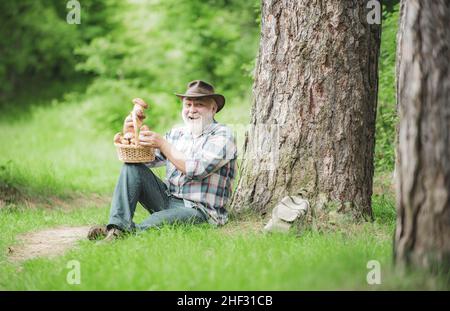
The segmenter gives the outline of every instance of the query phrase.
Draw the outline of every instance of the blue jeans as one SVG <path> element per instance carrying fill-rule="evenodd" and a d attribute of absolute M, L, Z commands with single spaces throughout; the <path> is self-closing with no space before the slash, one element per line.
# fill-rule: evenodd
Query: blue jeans
<path fill-rule="evenodd" d="M 207 222 L 207 218 L 204 213 L 194 208 L 184 206 L 183 200 L 175 197 L 170 194 L 165 183 L 160 180 L 150 169 L 143 164 L 135 164 L 127 163 L 123 165 L 113 196 L 110 213 L 110 218 L 107 228 L 117 227 L 125 231 L 145 230 L 154 227 L 159 227 L 164 224 L 188 223 L 195 224 Z M 133 218 L 138 201 L 151 214 L 140 224 L 133 223 Z"/>

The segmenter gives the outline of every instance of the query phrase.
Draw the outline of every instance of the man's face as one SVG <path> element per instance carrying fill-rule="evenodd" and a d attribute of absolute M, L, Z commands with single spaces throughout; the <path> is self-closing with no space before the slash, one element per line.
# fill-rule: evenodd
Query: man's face
<path fill-rule="evenodd" d="M 185 125 L 194 133 L 199 133 L 208 125 L 213 122 L 213 118 L 216 111 L 216 106 L 213 99 L 203 98 L 187 98 L 189 97 L 183 99 L 182 115 Z"/>

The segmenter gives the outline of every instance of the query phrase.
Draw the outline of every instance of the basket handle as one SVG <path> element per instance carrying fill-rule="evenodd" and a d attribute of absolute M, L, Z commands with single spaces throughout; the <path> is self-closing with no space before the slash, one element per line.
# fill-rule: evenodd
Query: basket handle
<path fill-rule="evenodd" d="M 138 118 L 134 110 L 132 112 L 132 117 L 133 125 L 135 133 L 135 146 L 139 146 L 139 139 L 140 129 L 139 125 Z"/>

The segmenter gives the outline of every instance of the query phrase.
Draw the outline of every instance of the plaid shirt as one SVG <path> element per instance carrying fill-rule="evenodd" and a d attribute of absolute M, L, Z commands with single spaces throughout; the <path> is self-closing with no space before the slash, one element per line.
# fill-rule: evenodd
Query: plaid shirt
<path fill-rule="evenodd" d="M 235 139 L 230 128 L 215 121 L 208 125 L 198 137 L 194 137 L 189 130 L 183 127 L 174 128 L 165 135 L 166 140 L 186 156 L 186 175 L 180 171 L 156 148 L 155 153 L 155 160 L 145 164 L 148 168 L 166 165 L 166 178 L 165 182 L 171 195 L 184 200 L 185 206 L 196 208 L 206 214 L 209 224 L 222 225 L 228 221 L 228 215 L 225 206 L 231 195 L 236 169 L 237 149 Z"/>

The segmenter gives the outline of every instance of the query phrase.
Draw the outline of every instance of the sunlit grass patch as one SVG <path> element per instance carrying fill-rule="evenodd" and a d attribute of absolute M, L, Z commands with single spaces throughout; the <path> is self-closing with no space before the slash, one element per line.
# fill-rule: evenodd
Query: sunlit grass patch
<path fill-rule="evenodd" d="M 446 288 L 437 280 L 415 272 L 404 276 L 396 271 L 392 264 L 392 215 L 389 211 L 393 202 L 380 202 L 376 199 L 375 214 L 384 215 L 379 221 L 355 224 L 347 228 L 326 232 L 305 231 L 300 236 L 293 234 L 264 234 L 261 229 L 264 223 L 260 218 L 233 219 L 229 224 L 217 229 L 207 225 L 193 226 L 187 225 L 169 226 L 127 236 L 110 244 L 99 245 L 87 240 L 80 241 L 79 246 L 60 257 L 53 259 L 40 258 L 29 260 L 20 265 L 6 262 L 5 249 L 14 242 L 17 233 L 62 225 L 82 225 L 107 222 L 109 206 L 80 208 L 75 210 L 1 210 L 0 229 L 5 236 L 0 245 L 2 252 L 0 272 L 0 287 L 4 289 L 37 290 L 249 290 L 317 290 L 352 289 L 365 290 L 394 289 L 433 289 Z M 367 264 L 371 259 L 379 262 L 381 269 L 381 285 L 369 285 L 366 278 L 369 271 Z M 66 279 L 71 267 L 66 265 L 72 260 L 80 262 L 81 282 L 78 286 L 69 284 Z M 140 221 L 148 216 L 148 212 L 139 206 L 135 221 Z"/>

